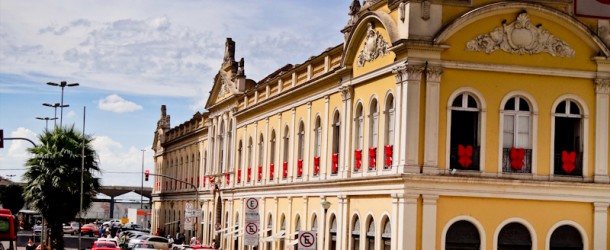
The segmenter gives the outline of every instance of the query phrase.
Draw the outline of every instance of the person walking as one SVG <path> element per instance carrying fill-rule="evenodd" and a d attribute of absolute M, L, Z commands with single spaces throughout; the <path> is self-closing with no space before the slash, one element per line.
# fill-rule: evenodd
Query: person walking
<path fill-rule="evenodd" d="M 26 246 L 26 250 L 35 250 L 37 246 L 34 244 L 32 239 L 31 238 L 28 240 L 28 244 Z"/>
<path fill-rule="evenodd" d="M 119 245 L 122 250 L 127 250 L 127 243 L 126 234 L 124 233 L 122 233 L 119 240 Z"/>

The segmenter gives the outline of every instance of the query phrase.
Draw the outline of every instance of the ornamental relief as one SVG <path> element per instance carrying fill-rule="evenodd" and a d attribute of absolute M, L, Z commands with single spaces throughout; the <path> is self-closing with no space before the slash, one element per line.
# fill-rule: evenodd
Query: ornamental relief
<path fill-rule="evenodd" d="M 368 27 L 367 32 L 362 50 L 358 54 L 357 66 L 362 67 L 366 62 L 370 62 L 380 57 L 384 56 L 388 54 L 389 45 L 384 39 L 380 32 L 375 30 L 372 23 L 367 24 Z"/>
<path fill-rule="evenodd" d="M 501 50 L 508 53 L 521 55 L 526 54 L 537 54 L 545 52 L 553 56 L 566 57 L 574 57 L 575 52 L 567 43 L 551 34 L 548 30 L 542 28 L 542 24 L 536 25 L 531 24 L 528 13 L 524 12 L 518 15 L 517 20 L 509 24 L 504 20 L 501 27 L 496 27 L 491 33 L 480 35 L 467 43 L 466 50 L 473 51 L 483 51 L 488 54 L 497 50 Z"/>

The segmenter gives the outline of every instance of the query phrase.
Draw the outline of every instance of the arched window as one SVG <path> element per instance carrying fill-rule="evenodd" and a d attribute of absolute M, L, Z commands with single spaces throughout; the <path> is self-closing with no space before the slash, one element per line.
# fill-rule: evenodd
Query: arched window
<path fill-rule="evenodd" d="M 301 224 L 300 217 L 298 214 L 296 218 L 294 234 L 295 238 L 298 237 L 298 234 L 301 229 Z M 294 245 L 294 248 L 295 250 L 298 249 L 298 244 Z"/>
<path fill-rule="evenodd" d="M 531 173 L 532 161 L 532 111 L 531 106 L 525 98 L 520 96 L 516 96 L 509 99 L 505 104 L 503 108 L 503 151 L 502 166 L 503 172 L 526 173 Z"/>
<path fill-rule="evenodd" d="M 311 231 L 316 231 L 317 233 L 317 219 L 318 219 L 316 214 L 313 214 L 312 217 Z"/>
<path fill-rule="evenodd" d="M 262 134 L 261 133 L 260 138 L 258 145 L 258 159 L 257 176 L 257 180 L 260 182 L 262 179 L 262 173 L 264 161 L 264 139 Z"/>
<path fill-rule="evenodd" d="M 519 223 L 513 222 L 504 226 L 500 231 L 498 237 L 498 243 L 497 250 L 532 250 L 532 242 L 530 234 L 527 228 L 523 225 Z"/>
<path fill-rule="evenodd" d="M 579 249 L 581 250 L 584 248 L 581 234 L 577 229 L 572 226 L 568 225 L 563 225 L 554 230 L 551 236 L 550 241 L 550 250 L 575 250 Z"/>
<path fill-rule="evenodd" d="M 352 225 L 351 240 L 351 249 L 354 250 L 359 250 L 360 244 L 360 222 L 358 217 L 357 215 Z"/>
<path fill-rule="evenodd" d="M 375 228 L 374 221 L 372 218 L 369 222 L 367 229 L 366 240 L 366 244 L 367 250 L 375 250 Z"/>
<path fill-rule="evenodd" d="M 225 130 L 224 125 L 224 121 L 222 121 L 220 127 L 220 132 L 217 137 L 218 143 L 218 158 L 219 166 L 222 172 L 225 172 L 224 163 L 224 154 L 223 156 L 224 150 L 224 136 Z"/>
<path fill-rule="evenodd" d="M 269 179 L 272 180 L 274 179 L 275 165 L 275 161 L 276 141 L 276 137 L 275 130 L 272 130 L 271 132 L 270 147 L 270 151 L 269 156 L 270 154 L 269 175 Z"/>
<path fill-rule="evenodd" d="M 480 120 L 480 111 L 479 104 L 473 95 L 466 93 L 462 93 L 453 100 L 451 107 L 451 117 L 450 168 L 454 169 L 469 170 L 479 170 L 480 134 L 479 128 Z"/>
<path fill-rule="evenodd" d="M 385 115 L 384 134 L 384 146 L 385 144 L 384 151 L 384 169 L 388 169 L 392 167 L 394 157 L 393 156 L 394 147 L 395 125 L 395 115 L 394 100 L 393 95 L 389 94 L 386 100 L 385 111 L 384 110 Z"/>
<path fill-rule="evenodd" d="M 583 137 L 582 112 L 577 102 L 569 99 L 563 101 L 558 104 L 553 115 L 555 120 L 554 141 L 554 175 L 563 175 L 582 176 L 583 168 Z"/>
<path fill-rule="evenodd" d="M 248 158 L 247 169 L 246 174 L 247 174 L 246 178 L 247 182 L 250 182 L 251 178 L 252 159 L 253 157 L 253 144 L 252 137 L 249 138 L 248 147 Z"/>
<path fill-rule="evenodd" d="M 286 231 L 285 233 L 286 228 L 285 217 L 286 216 L 282 215 L 281 220 L 281 225 L 280 230 L 285 232 L 284 233 L 285 235 Z M 285 242 L 284 238 L 281 238 L 279 241 L 280 244 L 278 245 L 280 246 L 279 249 L 285 249 Z"/>
<path fill-rule="evenodd" d="M 445 247 L 446 250 L 456 250 L 469 249 L 476 250 L 480 249 L 480 236 L 478 231 L 476 227 L 470 222 L 464 220 L 460 220 L 452 224 L 449 228 L 446 234 Z"/>
<path fill-rule="evenodd" d="M 334 114 L 333 118 L 332 129 L 333 133 L 332 148 L 331 174 L 335 175 L 338 174 L 338 162 L 339 157 L 338 157 L 340 149 L 340 135 L 341 129 L 340 124 L 341 126 L 339 113 L 338 111 Z"/>
<path fill-rule="evenodd" d="M 238 168 L 237 175 L 240 175 L 241 173 L 241 169 L 243 169 L 243 158 L 242 160 L 243 155 L 242 155 L 244 151 L 243 150 L 243 142 L 240 140 L 238 144 Z M 241 177 L 239 176 L 236 178 L 235 178 L 238 183 L 241 182 Z"/>
<path fill-rule="evenodd" d="M 313 165 L 314 169 L 313 173 L 314 177 L 319 175 L 320 167 L 321 146 L 322 140 L 322 133 L 321 120 L 319 116 L 317 116 L 315 120 L 314 129 L 313 134 L 314 132 L 314 154 Z"/>
<path fill-rule="evenodd" d="M 329 223 L 330 227 L 329 228 L 329 244 L 328 249 L 331 250 L 336 250 L 337 248 L 337 224 L 336 217 L 333 215 L 332 215 Z"/>
<path fill-rule="evenodd" d="M 305 136 L 304 123 L 301 121 L 299 125 L 298 140 L 298 159 L 302 160 L 304 156 L 304 147 Z"/>
<path fill-rule="evenodd" d="M 364 141 L 363 135 L 364 131 L 364 113 L 363 108 L 361 103 L 357 103 L 356 112 L 354 118 L 354 167 L 353 171 L 356 172 L 360 171 L 362 164 L 362 152 Z"/>
<path fill-rule="evenodd" d="M 386 216 L 385 221 L 383 224 L 383 229 L 381 237 L 382 237 L 382 244 L 381 249 L 384 250 L 390 250 L 391 248 L 392 233 L 391 229 L 391 225 L 390 221 Z"/>
<path fill-rule="evenodd" d="M 267 237 L 271 237 L 272 235 L 273 223 L 272 216 L 273 215 L 269 214 L 268 219 L 266 231 L 267 231 L 266 234 Z M 266 249 L 271 250 L 272 244 L 273 241 L 267 241 L 266 245 Z"/>
<path fill-rule="evenodd" d="M 282 176 L 283 179 L 287 178 L 287 171 L 289 163 L 289 149 L 290 141 L 289 132 L 290 134 L 289 128 L 287 125 L 284 130 L 285 131 L 283 141 L 283 166 L 283 172 L 284 172 Z"/>
<path fill-rule="evenodd" d="M 298 136 L 297 161 L 297 177 L 302 177 L 303 171 L 303 167 L 304 147 L 305 136 L 304 123 L 301 121 L 299 124 Z"/>
<path fill-rule="evenodd" d="M 239 232 L 239 214 L 236 214 L 236 217 L 234 223 L 234 230 L 235 232 Z M 236 250 L 240 249 L 239 248 L 239 238 L 241 237 L 236 237 L 236 235 L 234 235 L 233 249 Z"/>
<path fill-rule="evenodd" d="M 379 133 L 379 114 L 378 103 L 376 99 L 373 99 L 370 104 L 369 121 L 369 150 L 368 155 L 369 159 L 368 164 L 369 170 L 373 170 L 376 169 L 376 163 Z"/>

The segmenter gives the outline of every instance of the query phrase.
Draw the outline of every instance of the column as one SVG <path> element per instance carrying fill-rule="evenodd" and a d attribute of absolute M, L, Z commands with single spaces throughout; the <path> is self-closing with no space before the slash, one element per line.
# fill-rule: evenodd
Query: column
<path fill-rule="evenodd" d="M 603 183 L 608 183 L 609 181 L 608 164 L 609 166 L 608 157 L 608 146 L 609 118 L 608 110 L 610 109 L 609 101 L 610 87 L 610 78 L 605 79 L 596 79 L 595 94 L 596 92 L 596 125 L 595 148 L 595 159 L 594 182 Z"/>
<path fill-rule="evenodd" d="M 303 180 L 308 181 L 312 173 L 313 175 L 313 164 L 311 164 L 313 157 L 310 153 L 310 143 L 312 132 L 311 125 L 312 121 L 311 116 L 312 110 L 311 112 L 312 103 L 307 101 L 307 118 L 305 122 L 304 149 L 304 153 L 303 157 L 304 163 Z"/>
<path fill-rule="evenodd" d="M 320 213 L 320 217 L 318 217 L 318 229 L 317 238 L 318 242 L 317 249 L 324 249 L 324 246 L 326 246 L 325 238 L 326 234 L 329 230 L 329 228 L 327 228 L 326 222 L 327 218 L 326 217 L 326 212 L 324 208 L 320 202 L 320 207 L 319 205 L 320 210 L 319 215 Z M 321 202 L 326 201 L 325 195 L 324 197 L 323 195 L 319 197 Z"/>
<path fill-rule="evenodd" d="M 241 214 L 239 225 L 240 225 L 240 229 L 244 229 L 245 230 L 245 220 L 246 214 L 245 216 L 246 211 L 244 210 L 246 209 L 244 204 L 246 203 L 246 198 L 241 198 L 241 207 L 240 216 Z M 243 235 L 241 240 L 239 240 L 239 244 L 238 249 L 245 249 L 244 244 L 244 237 Z M 259 201 L 259 205 L 261 204 Z M 244 232 L 241 233 L 245 233 L 245 231 Z M 237 234 L 242 234 L 240 233 L 239 233 Z M 259 248 L 260 250 L 260 245 Z"/>
<path fill-rule="evenodd" d="M 346 195 L 338 195 L 339 207 L 339 214 L 337 220 L 337 240 L 339 245 L 338 249 L 347 249 L 348 245 L 347 238 L 348 240 L 348 228 L 347 224 L 349 221 L 347 207 L 348 203 Z"/>
<path fill-rule="evenodd" d="M 396 74 L 396 87 L 395 108 L 396 116 L 394 119 L 394 132 L 395 136 L 399 140 L 395 140 L 394 151 L 395 159 L 393 164 L 399 167 L 396 169 L 398 173 L 403 173 L 406 163 L 405 149 L 407 144 L 406 130 L 407 116 L 406 112 L 407 108 L 407 104 L 405 94 L 406 91 L 405 86 L 405 82 L 408 76 L 407 71 L 407 65 L 403 64 L 392 69 L 392 73 Z"/>
<path fill-rule="evenodd" d="M 241 167 L 241 181 L 240 186 L 245 186 L 246 180 L 247 182 L 246 177 L 248 165 L 248 160 L 247 156 L 248 148 L 249 143 L 247 139 L 248 127 L 249 126 L 245 125 L 243 127 L 243 134 L 242 155 L 242 163 L 240 167 Z"/>
<path fill-rule="evenodd" d="M 607 240 L 608 232 L 607 233 L 608 226 L 608 212 L 609 202 L 594 202 L 594 222 L 593 249 L 608 249 L 608 238 Z"/>
<path fill-rule="evenodd" d="M 272 236 L 273 235 L 279 231 L 280 229 L 281 231 L 281 225 L 279 221 L 280 220 L 278 212 L 278 197 L 273 197 L 274 203 L 274 211 L 273 213 L 274 223 L 273 227 L 276 229 L 272 232 Z M 273 247 L 275 250 L 278 245 L 276 241 L 274 241 L 273 244 L 274 245 Z"/>
<path fill-rule="evenodd" d="M 425 109 L 424 155 L 423 172 L 425 174 L 439 174 L 438 161 L 438 136 L 439 104 L 440 82 L 442 72 L 442 68 L 439 66 L 432 66 L 428 65 L 426 73 L 427 73 Z"/>
<path fill-rule="evenodd" d="M 302 197 L 303 201 L 303 212 L 301 218 L 301 231 L 308 231 L 308 228 L 312 227 L 311 226 L 311 225 L 308 226 L 309 223 L 308 218 L 308 199 L 307 195 Z"/>
<path fill-rule="evenodd" d="M 267 228 L 266 226 L 268 222 L 266 220 L 267 218 L 265 208 L 265 198 L 260 196 L 259 201 L 259 217 L 260 215 L 259 221 L 261 222 L 259 226 L 259 232 L 263 232 L 268 229 Z M 259 244 L 258 249 L 263 249 L 264 244 L 260 239 L 264 238 L 266 234 L 266 232 L 264 233 L 259 233 Z M 245 218 L 245 213 L 241 213 L 244 215 L 243 217 Z M 244 240 L 240 240 L 240 244 L 242 241 Z M 246 207 L 244 206 L 242 205 L 242 207 Z"/>
<path fill-rule="evenodd" d="M 352 121 L 351 117 L 352 111 L 352 106 L 353 86 L 345 86 L 341 88 L 341 92 L 343 104 L 343 118 L 341 133 L 341 141 L 339 157 L 340 177 L 345 178 L 351 176 L 351 164 L 353 157 L 351 143 L 351 127 Z"/>
<path fill-rule="evenodd" d="M 230 147 L 231 145 L 231 141 L 229 141 L 229 136 L 227 135 L 231 133 L 229 125 L 230 124 L 232 125 L 230 121 L 231 118 L 228 112 L 227 112 L 222 116 L 224 121 L 223 125 L 227 128 L 223 130 L 225 131 L 225 133 L 221 135 L 223 139 L 224 143 L 223 148 L 223 158 L 225 158 L 221 161 L 223 162 L 222 171 L 226 173 L 230 172 L 230 166 L 232 166 L 230 162 L 231 156 L 230 158 L 231 154 L 232 151 Z M 232 181 L 228 186 L 231 186 Z"/>
<path fill-rule="evenodd" d="M 209 118 L 208 121 L 208 132 L 207 136 L 208 146 L 207 154 L 206 158 L 205 175 L 207 175 L 211 174 L 212 157 L 211 157 L 213 149 L 212 141 L 213 133 L 213 119 Z M 204 178 L 204 184 L 205 182 L 205 176 Z"/>
<path fill-rule="evenodd" d="M 421 79 L 424 68 L 422 64 L 409 63 L 406 68 L 408 75 L 406 83 L 406 88 L 403 86 L 406 91 L 403 95 L 403 102 L 407 103 L 406 110 L 402 110 L 404 114 L 406 111 L 406 122 L 404 123 L 406 131 L 406 148 L 403 149 L 406 150 L 406 172 L 413 173 L 420 173 L 419 162 L 419 139 L 420 131 L 419 133 L 420 107 L 420 93 Z"/>
<path fill-rule="evenodd" d="M 292 232 L 293 227 L 292 222 L 293 221 L 292 214 L 292 207 L 293 201 L 291 196 L 287 196 L 288 206 L 288 210 L 286 216 L 286 229 L 285 236 L 286 234 L 285 241 L 285 246 L 289 246 L 289 242 L 293 240 L 294 240 L 293 231 Z"/>
<path fill-rule="evenodd" d="M 393 239 L 393 244 L 391 249 L 396 250 L 401 250 L 405 249 L 410 250 L 415 250 L 417 242 L 416 236 L 417 230 L 417 201 L 420 195 L 414 194 L 405 194 L 399 193 L 397 194 L 392 194 L 393 202 L 393 215 L 395 223 L 392 225 Z"/>
<path fill-rule="evenodd" d="M 423 204 L 422 227 L 422 249 L 436 249 L 436 227 L 437 209 L 437 205 L 438 195 L 430 194 L 422 194 L 423 200 Z"/>
<path fill-rule="evenodd" d="M 334 113 L 332 115 L 329 110 L 329 97 L 328 95 L 324 97 L 324 112 L 321 117 L 322 117 L 322 132 L 321 155 L 320 164 L 321 162 L 320 171 L 320 176 L 324 181 L 327 177 L 326 171 L 331 167 L 328 160 L 328 156 L 332 154 L 332 150 L 329 150 L 329 143 L 331 148 L 333 143 L 328 141 L 328 134 L 333 132 L 330 127 L 329 122 L 329 115 L 331 120 L 333 119 Z"/>

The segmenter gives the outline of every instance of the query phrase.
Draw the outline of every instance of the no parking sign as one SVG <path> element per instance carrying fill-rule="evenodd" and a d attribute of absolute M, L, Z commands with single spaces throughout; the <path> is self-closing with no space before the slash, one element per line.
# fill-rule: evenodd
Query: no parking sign
<path fill-rule="evenodd" d="M 316 234 L 314 231 L 299 231 L 298 238 L 298 249 L 301 250 L 316 250 L 317 245 L 317 241 Z"/>

